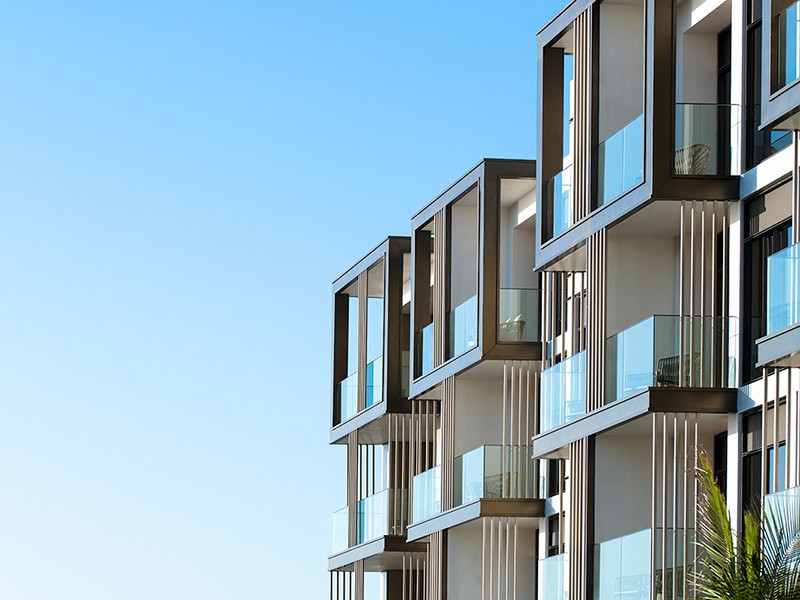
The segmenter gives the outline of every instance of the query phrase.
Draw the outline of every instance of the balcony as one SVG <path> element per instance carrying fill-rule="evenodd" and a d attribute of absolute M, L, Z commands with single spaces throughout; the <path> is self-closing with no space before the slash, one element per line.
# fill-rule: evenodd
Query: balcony
<path fill-rule="evenodd" d="M 736 388 L 738 357 L 738 320 L 731 318 L 703 317 L 653 316 L 609 338 L 606 343 L 606 404 L 631 396 L 652 387 L 717 388 Z"/>
<path fill-rule="evenodd" d="M 643 181 L 644 155 L 644 115 L 639 115 L 621 129 L 600 143 L 598 150 L 598 206 L 601 206 L 617 198 Z"/>
<path fill-rule="evenodd" d="M 348 538 L 348 525 L 349 521 L 348 512 L 348 507 L 346 506 L 333 513 L 332 542 L 332 553 L 336 554 L 345 550 L 349 547 Z"/>
<path fill-rule="evenodd" d="M 556 428 L 582 416 L 586 413 L 586 351 L 574 355 L 542 372 L 541 377 L 541 433 Z"/>
<path fill-rule="evenodd" d="M 567 600 L 568 596 L 569 566 L 568 554 L 564 553 L 552 556 L 538 561 L 538 585 L 537 600 Z"/>
<path fill-rule="evenodd" d="M 521 499 L 531 499 L 536 497 L 539 491 L 540 485 L 534 478 L 534 465 L 529 447 L 513 446 L 485 445 L 457 457 L 454 460 L 454 489 L 453 508 L 463 506 L 486 498 Z M 415 476 L 413 482 L 413 501 L 412 522 L 415 524 L 442 513 L 441 490 L 441 464 Z"/>
<path fill-rule="evenodd" d="M 336 393 L 339 395 L 338 402 L 339 409 L 338 422 L 342 423 L 352 418 L 357 412 L 357 391 L 358 373 L 354 372 L 336 385 Z"/>
<path fill-rule="evenodd" d="M 800 244 L 796 244 L 768 257 L 767 262 L 767 335 L 771 335 L 796 324 L 800 323 Z"/>
<path fill-rule="evenodd" d="M 413 477 L 412 498 L 412 522 L 417 523 L 436 515 L 441 512 L 441 464 L 434 467 Z"/>
<path fill-rule="evenodd" d="M 449 330 L 448 351 L 448 358 L 452 358 L 461 354 L 477 346 L 478 340 L 478 308 L 477 295 L 473 295 L 448 313 Z"/>
<path fill-rule="evenodd" d="M 651 583 L 651 529 L 647 529 L 594 545 L 594 600 L 617 600 L 621 598 L 633 600 L 649 600 Z"/>
<path fill-rule="evenodd" d="M 540 330 L 539 332 L 541 293 L 539 289 L 499 289 L 499 296 L 498 325 L 497 336 L 498 342 L 535 342 L 540 341 Z"/>
<path fill-rule="evenodd" d="M 405 511 L 406 495 L 403 490 L 386 489 L 380 492 L 358 501 L 357 510 L 356 543 L 362 544 L 387 535 L 403 535 L 405 531 Z"/>
<path fill-rule="evenodd" d="M 798 31 L 800 24 L 800 2 L 795 2 L 778 14 L 775 20 L 773 35 L 777 42 L 776 47 L 776 64 L 775 75 L 776 79 L 773 86 L 773 92 L 783 88 L 800 78 L 800 62 L 797 57 L 800 53 L 800 38 Z"/>
<path fill-rule="evenodd" d="M 572 198 L 573 182 L 572 167 L 568 166 L 545 184 L 544 198 L 545 204 L 544 208 L 543 237 L 545 241 L 558 236 L 571 227 L 573 223 L 572 208 Z"/>
<path fill-rule="evenodd" d="M 739 175 L 740 171 L 737 157 L 740 144 L 740 106 L 727 104 L 702 104 L 678 103 L 675 107 L 675 147 L 674 174 L 678 176 L 718 176 L 722 177 Z"/>
<path fill-rule="evenodd" d="M 534 498 L 537 491 L 534 479 L 533 463 L 529 448 L 516 446 L 483 446 L 455 458 L 454 463 L 455 484 L 454 489 L 454 506 L 466 505 L 484 498 Z"/>

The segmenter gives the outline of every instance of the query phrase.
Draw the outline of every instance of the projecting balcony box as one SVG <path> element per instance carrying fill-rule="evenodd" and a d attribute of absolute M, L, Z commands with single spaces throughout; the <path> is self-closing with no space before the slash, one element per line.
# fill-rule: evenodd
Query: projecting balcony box
<path fill-rule="evenodd" d="M 449 492 L 443 487 L 442 466 L 438 465 L 415 476 L 413 480 L 411 518 L 408 528 L 408 540 L 419 540 L 434 532 L 458 526 L 486 516 L 502 516 L 537 519 L 543 515 L 543 501 L 539 500 L 541 483 L 535 477 L 534 463 L 531 459 L 529 446 L 511 446 L 487 445 L 475 449 L 455 458 L 453 462 L 452 486 Z M 450 493 L 452 497 L 450 502 L 441 502 L 444 495 Z"/>
<path fill-rule="evenodd" d="M 781 367 L 800 367 L 800 244 L 795 244 L 767 258 L 767 335 L 757 340 L 758 352 L 758 366 Z"/>
<path fill-rule="evenodd" d="M 532 272 L 535 216 L 535 161 L 485 159 L 412 218 L 412 272 L 411 343 L 413 360 L 410 388 L 412 398 L 431 389 L 446 378 L 461 372 L 485 359 L 514 360 L 538 360 L 541 356 L 539 275 Z"/>
<path fill-rule="evenodd" d="M 405 538 L 408 510 L 407 493 L 403 490 L 385 489 L 358 501 L 355 513 L 356 519 L 355 527 L 350 527 L 347 506 L 333 514 L 332 554 L 329 558 L 328 570 L 346 569 L 359 560 L 363 560 L 366 571 L 384 571 L 402 568 L 402 557 L 404 553 L 417 552 L 425 552 L 425 544 L 407 544 Z"/>
<path fill-rule="evenodd" d="M 374 443 L 385 442 L 387 426 L 384 414 L 408 411 L 409 355 L 410 239 L 406 237 L 390 237 L 335 281 L 333 285 L 333 378 L 331 443 L 342 443 L 350 432 L 362 428 L 365 435 L 371 434 Z"/>
<path fill-rule="evenodd" d="M 739 197 L 741 107 L 717 101 L 725 95 L 716 70 L 693 58 L 700 53 L 717 56 L 717 40 L 715 34 L 730 24 L 730 6 L 720 3 L 706 15 L 686 17 L 694 3 L 671 3 L 648 0 L 576 0 L 539 32 L 538 164 L 537 219 L 536 269 L 584 270 L 584 241 L 592 234 L 615 223 L 654 200 L 733 200 Z M 675 22 L 681 30 L 675 35 Z"/>
<path fill-rule="evenodd" d="M 541 405 L 540 430 L 533 442 L 533 458 L 564 457 L 570 443 L 654 413 L 667 412 L 683 412 L 717 414 L 735 412 L 738 369 L 738 321 L 733 318 L 705 317 L 683 317 L 655 315 L 608 338 L 605 347 L 605 368 L 602 379 L 594 378 L 592 382 L 599 395 L 595 410 L 589 410 L 588 379 L 586 351 L 581 352 L 543 371 L 541 377 Z"/>
<path fill-rule="evenodd" d="M 761 0 L 762 20 L 762 28 L 761 69 L 763 73 L 761 83 L 761 125 L 763 129 L 781 129 L 796 130 L 800 129 L 800 26 L 800 2 L 788 0 Z"/>

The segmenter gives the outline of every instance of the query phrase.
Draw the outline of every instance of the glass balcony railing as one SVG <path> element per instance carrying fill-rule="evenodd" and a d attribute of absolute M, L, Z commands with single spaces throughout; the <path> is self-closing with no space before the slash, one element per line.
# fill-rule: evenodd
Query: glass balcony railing
<path fill-rule="evenodd" d="M 692 593 L 694 577 L 692 565 L 697 562 L 697 556 L 696 537 L 694 529 L 667 529 L 665 543 L 662 528 L 656 528 L 655 533 L 655 598 L 676 598 L 683 597 L 684 586 L 689 593 L 689 597 L 694 597 Z M 649 550 L 647 554 L 648 561 L 651 555 Z M 648 541 L 650 536 L 648 529 Z"/>
<path fill-rule="evenodd" d="M 769 335 L 795 324 L 800 323 L 800 244 L 796 244 L 768 257 L 767 262 L 767 334 Z"/>
<path fill-rule="evenodd" d="M 794 487 L 769 494 L 764 497 L 765 510 L 773 510 L 786 508 L 790 514 L 800 514 L 800 487 Z"/>
<path fill-rule="evenodd" d="M 607 339 L 606 344 L 606 404 L 628 397 L 651 387 L 736 388 L 738 358 L 738 322 L 735 318 L 701 317 L 653 316 Z"/>
<path fill-rule="evenodd" d="M 540 307 L 540 289 L 499 289 L 499 305 L 497 338 L 499 342 L 533 342 L 540 341 L 539 321 Z"/>
<path fill-rule="evenodd" d="M 366 365 L 366 409 L 382 401 L 383 399 L 383 358 L 382 354 Z"/>
<path fill-rule="evenodd" d="M 568 584 L 569 579 L 568 554 L 564 553 L 538 560 L 538 592 L 536 596 L 538 600 L 567 600 L 569 587 Z"/>
<path fill-rule="evenodd" d="M 483 498 L 534 498 L 537 491 L 533 475 L 533 463 L 529 448 L 517 446 L 503 446 L 483 446 L 455 458 L 454 463 L 454 506 L 465 505 Z"/>
<path fill-rule="evenodd" d="M 572 207 L 573 187 L 572 167 L 570 166 L 560 172 L 546 183 L 544 193 L 545 204 L 544 208 L 543 235 L 545 241 L 557 236 L 567 230 L 573 223 Z"/>
<path fill-rule="evenodd" d="M 598 206 L 602 206 L 620 196 L 643 181 L 644 157 L 644 118 L 643 114 L 635 118 L 621 129 L 600 143 L 598 150 Z"/>
<path fill-rule="evenodd" d="M 415 347 L 416 360 L 415 361 L 415 372 L 417 377 L 423 376 L 429 373 L 433 370 L 433 352 L 434 330 L 434 324 L 430 323 L 420 331 L 416 332 Z"/>
<path fill-rule="evenodd" d="M 773 34 L 777 40 L 776 61 L 775 70 L 776 80 L 773 86 L 773 91 L 777 91 L 800 78 L 800 2 L 795 2 L 776 16 L 775 23 L 775 29 Z"/>
<path fill-rule="evenodd" d="M 358 501 L 357 508 L 356 543 L 361 544 L 388 535 L 402 535 L 405 531 L 405 520 L 402 516 L 408 514 L 404 507 L 407 500 L 406 493 L 402 490 L 386 489 L 380 492 Z"/>
<path fill-rule="evenodd" d="M 651 529 L 641 531 L 594 545 L 594 600 L 617 600 L 621 598 L 633 600 L 650 600 L 651 574 Z"/>
<path fill-rule="evenodd" d="M 337 391 L 339 398 L 339 422 L 341 423 L 346 421 L 353 417 L 357 412 L 357 391 L 358 375 L 355 371 L 337 385 Z"/>
<path fill-rule="evenodd" d="M 729 176 L 739 174 L 738 154 L 741 116 L 739 106 L 727 104 L 698 104 L 678 103 L 675 108 L 675 148 L 674 171 L 675 175 L 699 176 Z"/>
<path fill-rule="evenodd" d="M 412 498 L 412 522 L 417 523 L 436 515 L 441 512 L 441 467 L 438 465 L 413 477 Z"/>
<path fill-rule="evenodd" d="M 478 341 L 477 328 L 478 323 L 477 300 L 477 295 L 474 295 L 449 312 L 448 318 L 449 322 L 448 358 L 452 358 L 459 355 L 476 346 Z"/>
<path fill-rule="evenodd" d="M 541 377 L 541 433 L 560 426 L 586 414 L 586 354 L 584 350 L 542 372 Z"/>
<path fill-rule="evenodd" d="M 332 553 L 336 554 L 345 550 L 348 548 L 348 524 L 349 520 L 348 513 L 348 507 L 346 506 L 333 514 L 332 543 Z"/>

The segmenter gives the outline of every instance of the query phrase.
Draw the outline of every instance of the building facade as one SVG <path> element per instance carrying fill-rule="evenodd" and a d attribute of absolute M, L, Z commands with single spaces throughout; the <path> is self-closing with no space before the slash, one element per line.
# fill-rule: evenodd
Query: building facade
<path fill-rule="evenodd" d="M 768 0 L 574 0 L 538 33 L 537 161 L 485 159 L 411 218 L 410 238 L 390 238 L 335 282 L 331 443 L 347 444 L 347 507 L 334 516 L 334 551 L 329 559 L 331 598 L 420 600 L 690 598 L 698 559 L 694 542 L 699 489 L 692 474 L 702 453 L 708 458 L 739 528 L 747 510 L 757 510 L 765 496 L 797 499 L 800 480 L 800 188 L 798 169 L 800 114 L 800 2 Z"/>

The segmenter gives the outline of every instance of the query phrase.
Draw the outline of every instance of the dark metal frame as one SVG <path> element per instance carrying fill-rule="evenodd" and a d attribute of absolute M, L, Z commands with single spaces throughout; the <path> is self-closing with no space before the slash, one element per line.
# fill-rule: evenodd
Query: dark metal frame
<path fill-rule="evenodd" d="M 410 237 L 390 236 L 333 282 L 333 323 L 331 389 L 331 443 L 344 443 L 348 434 L 369 424 L 388 413 L 410 413 L 410 404 L 407 398 L 401 397 L 403 334 L 402 298 L 403 286 L 403 256 L 410 253 Z M 347 339 L 347 306 L 339 294 L 363 273 L 367 271 L 383 258 L 384 261 L 384 297 L 383 380 L 382 401 L 358 413 L 353 418 L 338 424 L 334 421 L 337 409 L 336 386 L 346 368 L 346 353 L 343 349 Z M 364 337 L 366 332 L 359 332 L 359 337 Z"/>
<path fill-rule="evenodd" d="M 582 246 L 587 238 L 601 229 L 617 223 L 654 200 L 739 200 L 739 176 L 677 176 L 673 174 L 675 127 L 675 47 L 676 15 L 671 2 L 645 0 L 645 26 L 644 181 L 614 200 L 594 210 L 564 233 L 545 242 L 543 236 L 542 219 L 537 219 L 536 234 L 536 270 L 546 270 Z M 598 159 L 597 126 L 599 113 L 597 99 L 599 72 L 597 61 L 599 54 L 598 15 L 600 0 L 575 0 L 538 33 L 538 63 L 537 122 L 543 124 L 537 136 L 537 152 L 539 159 L 537 170 L 537 214 L 541 215 L 544 204 L 545 180 L 548 153 L 553 142 L 552 130 L 548 136 L 547 123 L 552 123 L 554 119 L 546 119 L 544 113 L 562 93 L 562 86 L 552 84 L 558 78 L 549 73 L 547 67 L 549 48 L 585 10 L 594 10 L 593 21 L 591 74 L 587 83 L 591 100 L 590 128 L 591 146 L 590 168 L 592 207 L 597 195 L 597 169 Z"/>
<path fill-rule="evenodd" d="M 424 281 L 417 282 L 417 232 L 439 213 L 444 211 L 474 187 L 478 187 L 478 339 L 477 346 L 436 366 L 427 374 L 416 378 L 416 370 L 412 368 L 409 397 L 415 397 L 433 388 L 447 378 L 461 372 L 485 359 L 541 360 L 541 344 L 528 342 L 497 342 L 497 321 L 499 298 L 499 284 L 500 182 L 504 179 L 535 179 L 536 160 L 484 159 L 419 212 L 412 217 L 411 260 L 412 269 L 411 332 L 410 336 L 412 367 L 416 353 L 416 322 L 418 317 L 416 291 L 419 287 L 428 283 Z M 446 346 L 447 326 L 443 323 L 443 327 L 434 330 L 434 345 L 438 344 L 443 357 Z M 446 295 L 449 278 L 449 265 L 446 259 L 442 280 L 434 285 L 444 285 Z M 447 248 L 447 239 L 441 247 Z"/>
<path fill-rule="evenodd" d="M 800 129 L 800 79 L 793 82 L 773 92 L 772 83 L 777 76 L 777 63 L 775 59 L 777 48 L 777 36 L 773 37 L 773 29 L 775 13 L 792 3 L 791 0 L 784 0 L 777 2 L 770 0 L 762 0 L 762 79 L 761 88 L 762 96 L 760 124 L 760 129 Z M 773 5 L 777 5 L 777 9 L 773 12 Z"/>

